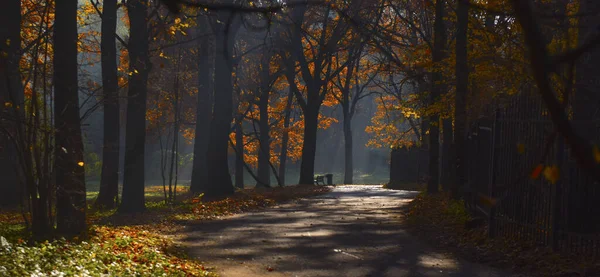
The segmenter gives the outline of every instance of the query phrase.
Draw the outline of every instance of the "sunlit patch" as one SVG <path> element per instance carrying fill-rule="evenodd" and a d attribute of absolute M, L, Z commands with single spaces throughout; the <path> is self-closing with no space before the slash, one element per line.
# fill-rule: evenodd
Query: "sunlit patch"
<path fill-rule="evenodd" d="M 430 255 L 422 255 L 418 257 L 418 263 L 420 266 L 427 267 L 433 267 L 439 269 L 444 269 L 448 270 L 453 269 L 457 269 L 458 265 L 456 261 L 451 259 L 449 259 L 442 257 Z"/>

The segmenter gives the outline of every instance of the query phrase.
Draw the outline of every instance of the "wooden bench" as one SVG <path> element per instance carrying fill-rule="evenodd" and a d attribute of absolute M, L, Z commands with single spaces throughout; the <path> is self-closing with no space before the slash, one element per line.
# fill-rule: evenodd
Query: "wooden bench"
<path fill-rule="evenodd" d="M 323 183 L 321 184 L 325 185 L 325 176 L 323 175 L 318 175 L 314 177 L 314 183 L 317 185 L 319 185 L 319 183 Z"/>

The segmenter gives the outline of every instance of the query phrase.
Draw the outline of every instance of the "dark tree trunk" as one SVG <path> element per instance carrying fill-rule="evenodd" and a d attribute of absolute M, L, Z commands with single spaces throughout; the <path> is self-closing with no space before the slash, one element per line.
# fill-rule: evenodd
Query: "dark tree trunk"
<path fill-rule="evenodd" d="M 212 74 L 212 68 L 213 64 L 211 61 L 213 50 L 211 43 L 212 37 L 199 40 L 198 53 L 198 89 L 197 98 L 196 121 L 195 137 L 194 144 L 194 156 L 190 190 L 195 193 L 202 192 L 202 184 L 207 183 L 207 155 L 210 132 L 210 127 L 213 99 Z M 205 17 L 200 17 L 198 23 L 205 32 L 209 31 L 208 25 L 208 21 Z"/>
<path fill-rule="evenodd" d="M 441 183 L 443 190 L 447 192 L 450 191 L 454 183 L 455 164 L 454 161 L 454 147 L 453 143 L 454 138 L 452 122 L 452 118 L 444 118 L 442 121 L 443 127 L 442 134 L 443 138 L 442 147 L 442 162 Z M 447 86 L 443 85 L 443 94 L 447 93 Z"/>
<path fill-rule="evenodd" d="M 145 211 L 144 187 L 145 183 L 145 158 L 146 122 L 145 118 L 146 112 L 147 85 L 148 75 L 151 68 L 148 53 L 147 7 L 147 0 L 130 0 L 127 2 L 128 14 L 130 21 L 130 35 L 129 46 L 130 72 L 128 92 L 127 113 L 124 170 L 122 201 L 118 211 L 124 213 L 137 212 Z"/>
<path fill-rule="evenodd" d="M 118 173 L 119 167 L 120 121 L 119 123 L 120 112 L 119 107 L 117 65 L 116 38 L 117 14 L 117 0 L 104 0 L 103 5 L 102 19 L 101 54 L 102 77 L 104 100 L 104 123 L 103 156 L 100 189 L 98 197 L 95 203 L 97 207 L 105 209 L 111 209 L 116 207 L 118 198 L 118 186 L 119 178 Z"/>
<path fill-rule="evenodd" d="M 55 131 L 55 168 L 57 189 L 56 196 L 57 230 L 59 234 L 67 237 L 80 236 L 85 236 L 87 231 L 86 220 L 86 199 L 85 172 L 83 164 L 83 146 L 79 110 L 78 87 L 77 43 L 78 38 L 77 29 L 77 0 L 56 1 L 55 8 L 54 39 L 54 80 L 55 86 L 54 91 Z"/>
<path fill-rule="evenodd" d="M 270 159 L 270 130 L 268 109 L 269 105 L 269 63 L 267 58 L 263 57 L 266 62 L 263 61 L 262 66 L 261 83 L 262 81 L 261 89 L 261 93 L 259 101 L 259 127 L 260 131 L 259 142 L 260 146 L 258 156 L 258 179 L 257 186 L 270 187 L 270 170 L 271 172 L 269 157 Z"/>
<path fill-rule="evenodd" d="M 342 104 L 343 110 L 343 122 L 344 144 L 344 153 L 345 165 L 344 184 L 353 184 L 353 141 L 351 125 L 352 117 L 349 110 L 350 101 L 349 98 L 349 92 L 343 95 L 344 100 Z"/>
<path fill-rule="evenodd" d="M 203 191 L 206 195 L 215 196 L 220 196 L 233 194 L 234 190 L 229 170 L 228 157 L 229 134 L 231 127 L 233 108 L 233 88 L 232 84 L 233 60 L 232 56 L 233 50 L 233 44 L 237 27 L 231 26 L 227 27 L 233 14 L 229 11 L 219 11 L 215 31 L 216 41 L 215 50 L 215 98 L 213 116 L 210 126 L 210 133 L 209 146 L 207 155 L 208 171 L 208 178 L 203 187 Z"/>
<path fill-rule="evenodd" d="M 14 120 L 19 118 L 18 114 L 16 109 L 17 105 L 23 106 L 23 95 L 21 87 L 21 80 L 19 71 L 20 47 L 21 9 L 20 0 L 7 0 L 0 11 L 0 52 L 5 54 L 0 56 L 0 108 L 0 117 L 1 125 L 7 126 L 5 130 L 0 130 L 0 175 L 2 180 L 0 183 L 0 207 L 15 207 L 19 202 L 19 179 L 18 172 L 19 166 L 14 162 L 18 160 L 17 148 L 15 146 L 15 141 L 11 141 L 11 135 L 14 139 L 17 135 L 16 124 Z M 10 103 L 13 105 L 8 106 L 4 103 Z M 5 44 L 9 40 L 10 44 Z"/>
<path fill-rule="evenodd" d="M 235 124 L 236 149 L 235 172 L 235 186 L 239 188 L 244 188 L 244 149 L 243 134 L 243 130 L 241 120 Z"/>
<path fill-rule="evenodd" d="M 429 150 L 429 177 L 427 189 L 429 194 L 434 194 L 438 192 L 439 180 L 439 115 L 435 114 L 430 117 Z M 434 39 L 434 43 L 432 53 L 432 61 L 437 64 L 444 58 L 444 46 L 446 42 L 444 17 L 445 0 L 437 0 L 435 6 Z M 442 88 L 439 83 L 442 81 L 442 76 L 440 72 L 432 72 L 431 85 L 430 104 L 433 105 L 438 99 L 442 92 Z"/>
<path fill-rule="evenodd" d="M 469 12 L 469 4 L 463 1 L 457 1 L 457 24 L 455 54 L 456 52 L 456 85 L 455 108 L 455 163 L 456 169 L 455 178 L 456 182 L 451 188 L 452 197 L 456 199 L 460 197 L 459 192 L 465 186 L 466 180 L 466 170 L 467 160 L 465 140 L 466 138 L 466 107 L 468 91 L 469 76 L 467 44 L 467 39 Z"/>
<path fill-rule="evenodd" d="M 429 136 L 428 132 L 430 127 L 429 120 L 430 119 L 426 117 L 422 117 L 420 122 L 421 146 L 423 149 L 427 149 L 429 145 Z M 419 80 L 418 83 L 418 91 L 420 95 L 423 95 L 427 90 L 428 92 L 429 87 L 425 81 L 423 80 Z"/>
<path fill-rule="evenodd" d="M 289 134 L 288 129 L 290 124 L 291 110 L 292 103 L 293 99 L 293 94 L 291 90 L 289 91 L 287 100 L 284 118 L 284 132 L 282 138 L 280 156 L 279 161 L 280 159 L 279 170 L 279 177 L 281 184 L 285 186 L 285 182 L 287 158 L 288 145 L 289 139 Z"/>
<path fill-rule="evenodd" d="M 319 105 L 308 105 L 304 111 L 304 119 L 305 123 L 304 130 L 304 137 L 302 149 L 299 184 L 314 184 L 314 168 L 316 149 L 318 123 Z"/>
<path fill-rule="evenodd" d="M 445 192 L 449 192 L 454 185 L 455 181 L 455 169 L 454 146 L 454 136 L 453 123 L 450 114 L 447 114 L 445 118 L 442 119 L 442 146 L 440 183 L 442 188 Z M 447 38 L 446 31 L 448 27 L 448 21 L 443 20 L 444 28 L 443 33 L 440 33 L 443 38 L 443 44 L 440 44 L 440 61 L 446 59 L 448 55 L 446 47 L 446 42 Z M 448 92 L 448 86 L 442 76 L 440 76 L 439 84 L 436 84 L 439 91 L 439 95 L 446 95 Z M 447 109 L 452 110 L 451 104 L 447 103 Z M 445 11 L 441 15 L 446 16 Z"/>

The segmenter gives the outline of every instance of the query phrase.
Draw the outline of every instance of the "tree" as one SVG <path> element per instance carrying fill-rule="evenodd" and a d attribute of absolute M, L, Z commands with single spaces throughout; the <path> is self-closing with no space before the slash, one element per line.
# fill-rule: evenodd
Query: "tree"
<path fill-rule="evenodd" d="M 352 120 L 356 112 L 359 101 L 371 93 L 365 94 L 365 90 L 372 81 L 378 72 L 371 72 L 375 67 L 371 66 L 369 61 L 363 57 L 365 50 L 366 41 L 359 41 L 346 52 L 347 58 L 350 62 L 346 70 L 338 75 L 334 84 L 341 93 L 332 93 L 342 107 L 344 143 L 344 160 L 345 164 L 344 177 L 344 184 L 353 184 L 353 147 Z M 340 61 L 339 52 L 336 57 L 336 63 Z"/>
<path fill-rule="evenodd" d="M 119 165 L 120 131 L 120 113 L 118 91 L 117 59 L 116 38 L 117 16 L 117 0 L 104 0 L 103 3 L 101 28 L 102 33 L 101 38 L 101 52 L 102 82 L 104 113 L 104 126 L 102 168 L 99 194 L 95 204 L 100 208 L 111 209 L 116 207 L 118 201 Z"/>
<path fill-rule="evenodd" d="M 289 134 L 290 120 L 292 108 L 293 97 L 293 92 L 289 89 L 289 91 L 286 100 L 286 104 L 284 109 L 283 130 L 283 134 L 281 139 L 281 143 L 279 161 L 279 169 L 278 171 L 279 175 L 279 179 L 282 185 L 285 185 L 287 157 L 288 153 Z"/>
<path fill-rule="evenodd" d="M 438 192 L 439 180 L 439 126 L 440 118 L 438 113 L 430 115 L 429 144 L 429 177 L 427 191 L 430 194 L 434 194 Z M 446 43 L 446 33 L 444 20 L 445 0 L 437 0 L 435 4 L 434 39 L 434 43 L 432 53 L 432 62 L 435 64 L 441 62 L 444 57 L 444 47 Z M 431 83 L 430 104 L 433 105 L 437 101 L 439 96 L 443 93 L 442 80 L 442 74 L 438 71 L 431 72 Z"/>
<path fill-rule="evenodd" d="M 454 112 L 455 122 L 455 135 L 454 139 L 455 145 L 455 170 L 456 182 L 451 185 L 451 192 L 454 199 L 459 198 L 459 189 L 465 185 L 466 179 L 467 151 L 465 143 L 466 135 L 466 109 L 468 90 L 469 74 L 467 46 L 468 41 L 467 32 L 468 34 L 469 4 L 467 1 L 457 1 L 457 7 L 456 11 L 457 17 L 456 40 L 455 50 L 456 60 L 456 70 L 455 68 L 456 80 L 455 113 Z"/>
<path fill-rule="evenodd" d="M 86 197 L 85 174 L 83 158 L 83 145 L 80 121 L 79 106 L 77 49 L 78 34 L 77 29 L 77 0 L 58 0 L 55 5 L 54 44 L 54 80 L 55 142 L 55 172 L 57 188 L 56 197 L 57 229 L 58 233 L 69 237 L 76 236 L 85 236 L 87 232 L 86 217 Z"/>
<path fill-rule="evenodd" d="M 271 138 L 270 137 L 269 106 L 269 99 L 271 88 L 270 60 L 271 56 L 265 51 L 261 57 L 260 72 L 260 82 L 259 91 L 260 91 L 258 104 L 259 110 L 259 138 L 258 161 L 258 177 L 257 186 L 270 187 L 270 157 L 271 151 L 270 142 Z"/>
<path fill-rule="evenodd" d="M 19 70 L 20 50 L 21 40 L 20 36 L 21 26 L 21 0 L 8 0 L 0 11 L 0 32 L 0 148 L 0 176 L 2 176 L 2 182 L 0 182 L 0 207 L 7 206 L 15 207 L 19 202 L 19 195 L 18 190 L 19 180 L 18 171 L 19 167 L 14 164 L 17 160 L 17 149 L 15 144 L 10 137 L 16 137 L 18 120 L 17 106 L 23 106 L 23 95 Z"/>
<path fill-rule="evenodd" d="M 207 34 L 210 29 L 208 25 L 209 21 L 206 15 L 198 15 L 198 36 L 205 36 L 198 40 L 198 85 L 196 115 L 196 123 L 194 145 L 194 155 L 190 190 L 194 192 L 200 192 L 203 184 L 206 180 L 208 174 L 207 167 L 208 167 L 207 160 L 208 142 L 210 135 L 210 128 L 211 116 L 213 108 L 213 87 L 212 68 L 214 67 L 212 62 L 214 52 L 212 43 L 213 39 L 212 35 Z"/>
<path fill-rule="evenodd" d="M 233 47 L 237 31 L 238 31 L 240 24 L 236 14 L 228 10 L 220 10 L 216 12 L 218 20 L 214 25 L 215 43 L 215 70 L 214 105 L 212 118 L 210 126 L 209 146 L 207 156 L 208 171 L 207 178 L 202 186 L 202 190 L 206 195 L 217 196 L 232 194 L 234 191 L 229 169 L 228 159 L 229 137 L 233 115 L 233 86 L 232 82 L 233 64 Z"/>
<path fill-rule="evenodd" d="M 313 184 L 314 169 L 320 109 L 328 93 L 328 84 L 332 77 L 337 75 L 342 69 L 346 67 L 346 63 L 337 68 L 332 68 L 332 55 L 337 49 L 338 44 L 350 30 L 351 24 L 340 16 L 332 19 L 330 15 L 332 11 L 330 6 L 311 15 L 321 16 L 317 19 L 304 17 L 307 10 L 306 5 L 298 5 L 291 9 L 292 28 L 291 33 L 291 59 L 286 60 L 286 67 L 294 68 L 294 74 L 285 74 L 291 87 L 296 86 L 295 73 L 296 63 L 298 63 L 300 74 L 305 91 L 305 97 L 298 88 L 291 88 L 303 113 L 304 119 L 304 137 L 300 170 L 299 184 Z M 351 19 L 360 9 L 359 1 L 351 1 L 348 5 L 348 14 Z M 303 36 L 308 31 L 315 32 L 315 36 Z M 308 26 L 306 31 L 302 28 L 306 22 Z M 318 26 L 313 21 L 320 20 Z"/>
<path fill-rule="evenodd" d="M 147 17 L 147 0 L 128 0 L 126 5 L 130 22 L 129 57 L 129 74 L 127 106 L 127 119 L 126 123 L 127 129 L 126 135 L 123 185 L 122 202 L 119 207 L 119 212 L 142 212 L 145 208 L 144 190 L 145 182 L 145 171 L 144 164 L 145 160 L 146 122 L 146 109 L 147 87 L 148 75 L 151 68 L 149 56 Z"/>
<path fill-rule="evenodd" d="M 236 154 L 235 161 L 235 186 L 238 188 L 244 188 L 244 162 L 245 164 L 244 157 L 244 137 L 241 117 L 236 119 L 234 124 L 235 126 L 235 150 Z"/>

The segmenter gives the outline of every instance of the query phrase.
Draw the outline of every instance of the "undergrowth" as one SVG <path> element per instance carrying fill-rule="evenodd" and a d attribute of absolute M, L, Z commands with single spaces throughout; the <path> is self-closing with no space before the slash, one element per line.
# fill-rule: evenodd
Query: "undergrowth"
<path fill-rule="evenodd" d="M 579 255 L 570 255 L 553 252 L 547 247 L 533 244 L 529 241 L 512 239 L 501 237 L 490 239 L 488 235 L 487 225 L 484 219 L 482 224 L 474 228 L 466 228 L 465 223 L 472 220 L 462 201 L 451 200 L 449 196 L 444 194 L 432 195 L 421 193 L 406 207 L 404 220 L 410 232 L 419 237 L 433 244 L 443 247 L 451 252 L 455 252 L 470 260 L 491 265 L 506 270 L 527 274 L 527 276 L 600 276 L 600 261 Z"/>

